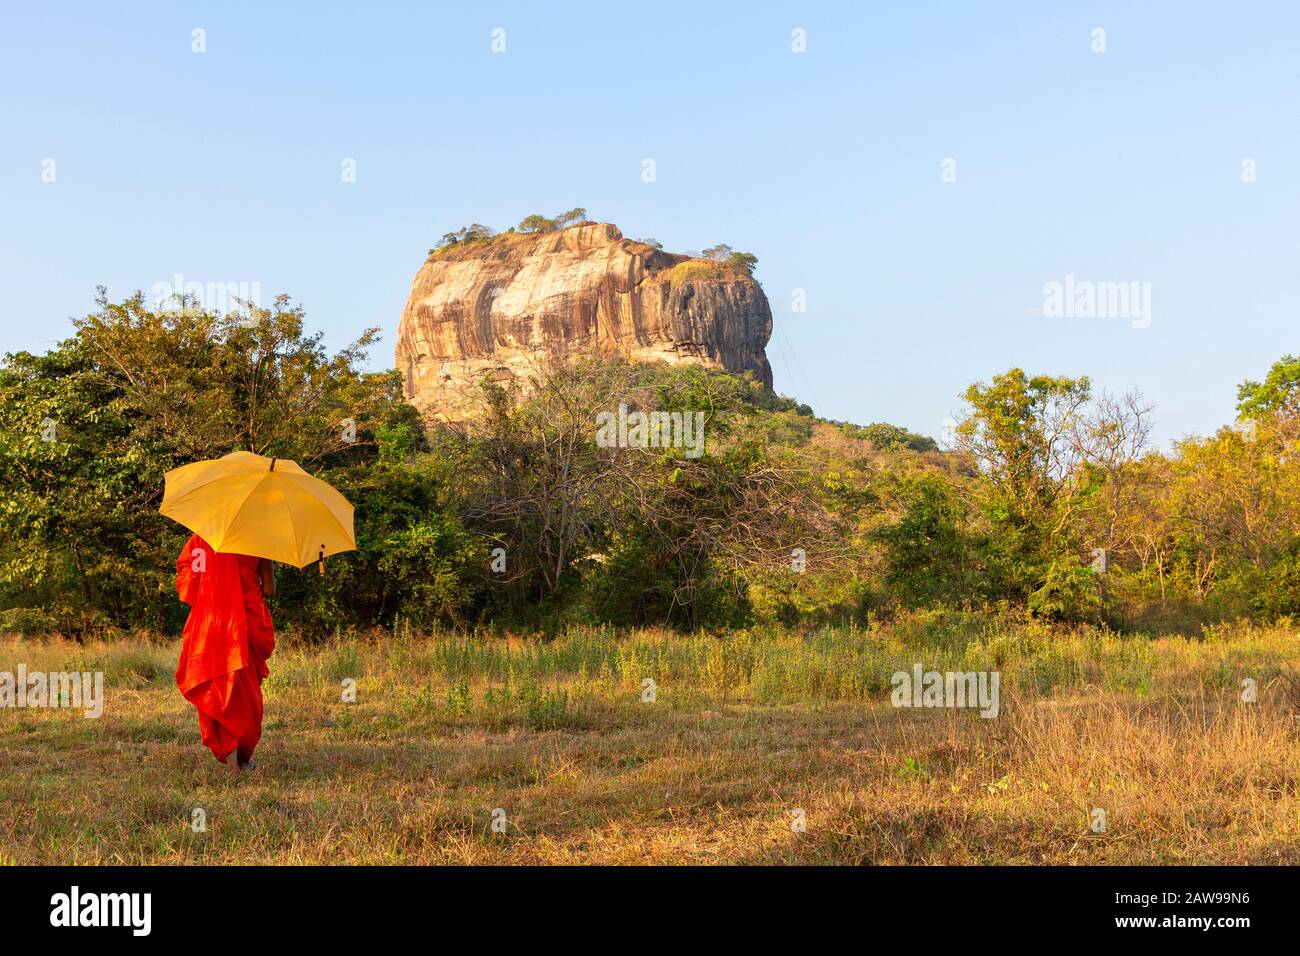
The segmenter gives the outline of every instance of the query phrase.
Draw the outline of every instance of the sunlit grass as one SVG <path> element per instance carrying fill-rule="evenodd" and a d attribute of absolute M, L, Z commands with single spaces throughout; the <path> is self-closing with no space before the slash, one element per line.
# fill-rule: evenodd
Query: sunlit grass
<path fill-rule="evenodd" d="M 1300 681 L 1295 677 L 1300 641 L 1288 628 L 1225 627 L 1201 639 L 1133 637 L 952 614 L 917 614 L 888 625 L 797 634 L 776 631 L 688 635 L 579 629 L 549 642 L 442 634 L 364 635 L 316 647 L 284 640 L 270 663 L 264 738 L 255 775 L 234 781 L 199 744 L 195 715 L 171 682 L 178 645 L 0 640 L 0 670 L 104 670 L 109 700 L 101 720 L 62 710 L 0 710 L 0 845 L 5 863 L 440 863 L 848 863 L 1300 863 Z M 890 676 L 919 662 L 928 670 L 1000 670 L 1002 716 L 983 720 L 972 711 L 896 710 L 889 704 Z M 1107 832 L 1089 830 L 1091 809 L 1106 809 Z M 790 812 L 805 810 L 808 832 L 792 833 Z M 207 832 L 190 829 L 195 807 L 207 812 Z M 357 703 L 341 701 L 344 680 L 356 680 Z M 506 810 L 506 833 L 490 829 L 495 808 Z M 1256 681 L 1258 701 L 1240 699 L 1245 678 Z M 655 681 L 655 702 L 641 701 L 646 679 Z"/>

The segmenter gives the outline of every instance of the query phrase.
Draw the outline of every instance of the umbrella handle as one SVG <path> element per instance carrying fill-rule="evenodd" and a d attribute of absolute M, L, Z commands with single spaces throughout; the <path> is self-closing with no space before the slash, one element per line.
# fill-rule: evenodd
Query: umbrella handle
<path fill-rule="evenodd" d="M 320 575 L 323 576 L 324 574 L 324 559 L 323 546 L 319 555 L 318 562 L 318 566 Z"/>

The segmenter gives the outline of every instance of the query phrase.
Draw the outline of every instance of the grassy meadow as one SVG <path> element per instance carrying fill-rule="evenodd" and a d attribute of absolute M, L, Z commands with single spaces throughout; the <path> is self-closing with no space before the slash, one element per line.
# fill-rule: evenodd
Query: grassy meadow
<path fill-rule="evenodd" d="M 256 772 L 235 780 L 199 743 L 196 715 L 173 686 L 178 643 L 0 639 L 0 669 L 105 671 L 107 704 L 100 720 L 69 710 L 0 709 L 0 862 L 11 864 L 345 863 L 460 864 L 868 864 L 1300 864 L 1300 638 L 1288 627 L 1229 626 L 1191 638 L 1148 638 L 951 613 L 920 613 L 870 627 L 799 634 L 775 630 L 686 636 L 650 631 L 576 630 L 552 640 L 408 633 L 359 635 L 311 646 L 282 636 L 266 684 L 265 729 Z M 919 662 L 928 670 L 999 670 L 1002 713 L 985 720 L 974 710 L 897 709 L 890 704 L 890 676 Z M 1094 807 L 1106 811 L 1106 832 L 1089 829 Z M 1257 701 L 1242 701 L 1244 678 L 1256 681 Z M 190 827 L 195 807 L 206 812 L 206 832 Z M 654 702 L 642 701 L 645 678 L 655 681 Z M 356 702 L 342 701 L 347 679 L 355 680 Z M 504 833 L 492 829 L 496 809 L 505 810 Z M 806 831 L 792 829 L 794 810 L 802 810 Z"/>

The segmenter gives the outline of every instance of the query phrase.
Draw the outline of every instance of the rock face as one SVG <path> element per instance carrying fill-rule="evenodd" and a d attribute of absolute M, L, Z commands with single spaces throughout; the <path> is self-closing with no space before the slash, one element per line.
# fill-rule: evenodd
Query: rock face
<path fill-rule="evenodd" d="M 670 254 L 624 237 L 613 224 L 584 223 L 561 230 L 533 234 L 512 233 L 435 250 L 417 273 L 399 327 L 395 361 L 404 378 L 406 397 L 429 419 L 457 423 L 472 414 L 479 380 L 486 376 L 499 381 L 529 376 L 546 355 L 622 355 L 631 360 L 707 365 L 735 372 L 752 371 L 765 387 L 772 387 L 771 370 L 764 350 L 772 330 L 772 313 L 761 287 L 746 271 L 708 260 Z"/>

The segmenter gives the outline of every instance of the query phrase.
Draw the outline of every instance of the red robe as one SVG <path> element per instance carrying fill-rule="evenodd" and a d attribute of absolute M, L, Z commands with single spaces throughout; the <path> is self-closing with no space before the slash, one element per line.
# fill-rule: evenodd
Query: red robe
<path fill-rule="evenodd" d="M 256 557 L 215 552 L 200 536 L 192 535 L 178 556 L 176 588 L 181 600 L 192 608 L 183 631 L 183 643 L 176 675 L 178 689 L 198 710 L 201 740 L 222 763 L 236 749 L 240 763 L 247 763 L 260 739 L 263 710 L 261 682 L 269 673 L 266 662 L 274 650 L 274 628 L 263 597 Z"/>

